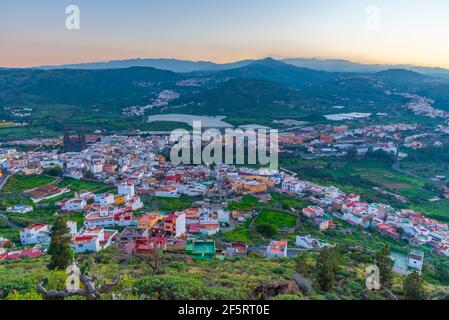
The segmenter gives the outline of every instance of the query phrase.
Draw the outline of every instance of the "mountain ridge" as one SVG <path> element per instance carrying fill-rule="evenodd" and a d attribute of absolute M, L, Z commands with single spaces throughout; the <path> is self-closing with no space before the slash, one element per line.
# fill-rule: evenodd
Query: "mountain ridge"
<path fill-rule="evenodd" d="M 221 64 L 210 61 L 195 61 L 165 58 L 147 59 L 135 58 L 137 59 L 130 59 L 80 63 L 76 64 L 50 65 L 23 69 L 41 69 L 45 70 L 56 69 L 118 69 L 136 66 L 137 67 L 152 67 L 157 69 L 166 70 L 174 72 L 185 73 L 201 71 L 222 71 L 245 66 L 260 60 L 254 59 L 241 60 L 234 62 Z M 302 67 L 312 69 L 317 71 L 338 72 L 373 73 L 379 72 L 388 69 L 395 69 L 400 68 L 431 76 L 442 77 L 449 79 L 449 69 L 438 67 L 429 67 L 399 64 L 364 64 L 342 59 L 293 58 L 276 60 L 298 67 Z M 0 69 L 18 69 L 16 68 L 10 68 L 0 67 Z"/>

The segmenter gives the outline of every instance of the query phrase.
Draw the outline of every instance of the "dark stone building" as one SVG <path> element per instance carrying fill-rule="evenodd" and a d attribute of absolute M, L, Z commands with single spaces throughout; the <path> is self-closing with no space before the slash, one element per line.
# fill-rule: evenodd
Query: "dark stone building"
<path fill-rule="evenodd" d="M 81 151 L 86 149 L 87 148 L 86 143 L 86 136 L 84 135 L 80 135 L 73 137 L 72 138 L 69 134 L 65 133 L 64 135 L 63 142 L 63 146 L 64 152 L 81 152 Z"/>

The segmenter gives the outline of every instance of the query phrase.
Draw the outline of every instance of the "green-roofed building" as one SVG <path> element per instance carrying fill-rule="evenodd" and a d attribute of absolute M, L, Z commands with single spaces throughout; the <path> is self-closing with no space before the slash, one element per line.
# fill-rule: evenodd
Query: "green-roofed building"
<path fill-rule="evenodd" d="M 193 260 L 200 260 L 209 261 L 214 259 L 216 250 L 215 245 L 215 240 L 204 240 L 188 239 L 186 245 L 186 255 L 192 256 Z"/>

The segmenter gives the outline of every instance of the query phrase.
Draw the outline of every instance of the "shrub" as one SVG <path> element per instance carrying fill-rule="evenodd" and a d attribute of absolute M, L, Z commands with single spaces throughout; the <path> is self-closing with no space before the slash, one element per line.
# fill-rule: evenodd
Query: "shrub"
<path fill-rule="evenodd" d="M 256 225 L 257 232 L 258 232 L 265 237 L 270 238 L 271 238 L 277 235 L 278 232 L 275 227 L 268 223 L 262 222 Z"/>

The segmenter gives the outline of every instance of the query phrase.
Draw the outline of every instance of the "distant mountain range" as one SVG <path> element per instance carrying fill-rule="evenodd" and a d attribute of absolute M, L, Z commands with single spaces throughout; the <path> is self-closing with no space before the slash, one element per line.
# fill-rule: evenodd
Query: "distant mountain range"
<path fill-rule="evenodd" d="M 376 73 L 384 70 L 393 69 L 403 69 L 420 73 L 425 75 L 449 78 L 449 69 L 433 67 L 425 67 L 409 65 L 398 65 L 376 64 L 362 64 L 344 60 L 336 60 L 330 59 L 326 60 L 297 58 L 295 59 L 284 59 L 283 62 L 294 65 L 298 67 L 304 67 L 316 70 L 332 72 L 343 72 L 366 73 Z"/>
<path fill-rule="evenodd" d="M 8 69 L 0 70 L 0 105 L 25 103 L 78 105 L 83 106 L 101 105 L 110 107 L 137 104 L 147 104 L 163 90 L 175 90 L 182 94 L 184 105 L 196 101 L 201 104 L 216 100 L 205 101 L 199 96 L 208 97 L 211 89 L 218 88 L 223 91 L 223 95 L 231 96 L 230 92 L 235 91 L 237 100 L 241 100 L 243 91 L 247 92 L 253 101 L 258 101 L 257 96 L 272 85 L 272 101 L 283 101 L 280 86 L 284 86 L 285 100 L 300 100 L 289 90 L 302 90 L 310 96 L 332 101 L 331 97 L 348 99 L 355 98 L 359 101 L 369 102 L 368 97 L 379 100 L 383 94 L 373 83 L 380 80 L 392 89 L 434 88 L 434 84 L 431 77 L 403 69 L 390 69 L 374 73 L 336 72 L 320 71 L 304 67 L 300 67 L 270 58 L 260 60 L 248 61 L 227 65 L 216 65 L 207 62 L 194 64 L 199 68 L 207 69 L 214 66 L 225 70 L 198 71 L 194 73 L 176 72 L 161 69 L 161 60 L 157 68 L 145 66 L 131 67 L 132 61 L 111 63 L 115 66 L 121 64 L 123 68 L 78 69 L 74 68 L 39 69 Z M 185 71 L 190 70 L 189 62 L 176 61 L 177 66 Z M 182 82 L 205 81 L 203 86 L 183 86 Z M 224 83 L 237 78 L 243 81 L 232 82 L 228 85 Z M 164 60 L 164 66 L 169 67 L 169 60 Z M 250 90 L 252 85 L 256 86 L 254 90 Z M 248 81 L 248 85 L 243 85 L 244 81 Z M 338 101 L 342 103 L 348 100 Z"/>
<path fill-rule="evenodd" d="M 221 64 L 205 61 L 194 61 L 170 59 L 144 59 L 136 58 L 138 59 L 120 60 L 105 62 L 99 62 L 76 64 L 72 64 L 57 66 L 41 66 L 34 69 L 43 69 L 47 70 L 54 69 L 89 69 L 93 70 L 112 69 L 119 69 L 133 67 L 148 67 L 180 73 L 186 73 L 202 71 L 219 71 L 242 67 L 248 65 L 255 60 L 245 60 L 232 63 Z"/>
<path fill-rule="evenodd" d="M 399 96 L 385 93 L 394 90 L 419 94 L 435 100 L 435 108 L 449 110 L 449 81 L 436 78 L 401 68 L 384 70 L 377 72 L 347 72 L 320 71 L 309 67 L 301 67 L 270 58 L 260 60 L 244 61 L 233 64 L 221 65 L 205 62 L 176 61 L 172 64 L 166 60 L 158 60 L 158 68 L 137 66 L 131 67 L 134 61 L 118 62 L 123 68 L 111 68 L 89 69 L 63 68 L 5 69 L 0 71 L 0 116 L 9 120 L 11 116 L 2 106 L 30 106 L 33 110 L 31 118 L 34 127 L 51 128 L 59 132 L 66 130 L 88 130 L 95 128 L 119 129 L 142 124 L 144 115 L 175 112 L 189 114 L 212 115 L 226 115 L 231 124 L 240 125 L 255 123 L 269 125 L 276 119 L 294 119 L 304 121 L 325 121 L 323 115 L 336 113 L 334 106 L 344 106 L 345 112 L 365 112 L 375 114 L 391 110 L 400 115 L 407 111 L 401 106 L 407 101 Z M 159 69 L 175 64 L 185 72 L 177 72 Z M 128 115 L 133 110 L 133 115 Z"/>
<path fill-rule="evenodd" d="M 54 69 L 89 69 L 93 70 L 110 69 L 117 69 L 133 67 L 150 67 L 158 69 L 181 73 L 230 70 L 247 66 L 258 60 L 244 60 L 231 63 L 219 64 L 207 61 L 194 61 L 171 59 L 138 59 L 119 60 L 104 62 L 98 62 L 52 66 L 42 66 L 34 68 L 47 70 Z M 374 73 L 389 69 L 403 69 L 412 71 L 431 76 L 443 77 L 449 79 L 449 69 L 406 65 L 367 64 L 361 64 L 345 60 L 329 59 L 323 59 L 294 58 L 290 59 L 281 59 L 282 62 L 299 67 L 312 69 L 318 71 L 336 72 L 369 73 Z"/>
<path fill-rule="evenodd" d="M 175 90 L 181 93 L 186 103 L 196 100 L 203 102 L 199 96 L 209 93 L 209 89 L 218 88 L 228 81 L 234 79 L 267 81 L 265 82 L 249 82 L 262 90 L 248 90 L 252 85 L 242 86 L 241 82 L 231 88 L 239 88 L 239 95 L 242 88 L 249 92 L 261 92 L 269 87 L 268 82 L 274 85 L 273 91 L 279 92 L 279 85 L 285 86 L 286 92 L 292 89 L 302 89 L 312 86 L 316 87 L 340 78 L 341 73 L 324 72 L 295 66 L 269 58 L 261 60 L 252 61 L 242 66 L 233 65 L 232 69 L 209 71 L 198 71 L 194 73 L 182 73 L 148 67 L 135 67 L 104 69 L 73 69 L 69 68 L 47 69 L 10 69 L 0 70 L 0 105 L 29 103 L 44 104 L 58 104 L 88 106 L 94 105 L 117 106 L 147 103 L 163 90 Z M 208 79 L 205 85 L 201 87 L 178 86 L 178 82 L 193 79 Z M 346 77 L 360 77 L 364 75 L 346 73 Z M 225 85 L 222 89 L 226 92 L 233 91 Z M 276 99 L 281 100 L 281 95 L 276 93 Z M 182 69 L 187 70 L 186 63 Z"/>

